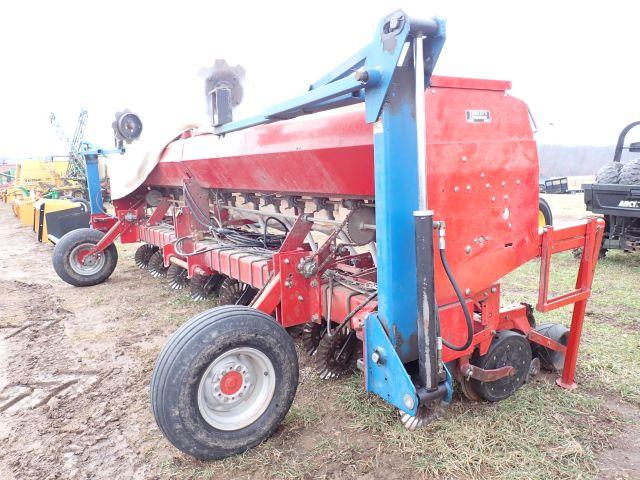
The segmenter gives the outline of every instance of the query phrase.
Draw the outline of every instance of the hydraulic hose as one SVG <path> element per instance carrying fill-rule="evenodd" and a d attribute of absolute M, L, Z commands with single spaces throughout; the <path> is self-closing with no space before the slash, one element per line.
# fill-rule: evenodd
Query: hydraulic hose
<path fill-rule="evenodd" d="M 282 226 L 284 230 L 286 236 L 289 232 L 289 229 L 285 224 L 284 222 L 277 218 L 273 216 L 270 216 L 265 219 L 264 223 L 263 236 L 263 243 L 265 248 L 268 248 L 267 238 L 268 232 L 267 234 L 268 224 L 271 219 L 272 220 L 278 223 Z"/>
<path fill-rule="evenodd" d="M 450 282 L 461 305 L 464 315 L 467 327 L 467 339 L 464 344 L 460 346 L 452 345 L 443 338 L 442 341 L 445 346 L 450 349 L 456 351 L 464 351 L 470 346 L 473 340 L 473 325 L 472 318 L 465 302 L 461 291 L 452 273 L 446 257 L 445 248 L 441 245 L 439 249 L 440 258 L 446 274 Z"/>

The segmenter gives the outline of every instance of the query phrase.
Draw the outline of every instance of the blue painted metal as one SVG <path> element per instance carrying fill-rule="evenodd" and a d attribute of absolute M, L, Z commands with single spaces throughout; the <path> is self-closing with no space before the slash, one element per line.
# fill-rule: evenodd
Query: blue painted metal
<path fill-rule="evenodd" d="M 104 211 L 103 206 L 103 202 L 101 189 L 98 154 L 83 152 L 86 168 L 86 178 L 91 214 L 101 213 Z"/>
<path fill-rule="evenodd" d="M 318 80 L 310 85 L 309 90 L 313 90 L 339 79 L 343 78 L 361 68 L 366 60 L 368 50 L 368 46 L 359 51 L 355 54 Z"/>
<path fill-rule="evenodd" d="M 452 400 L 453 392 L 453 378 L 448 368 L 444 364 L 444 368 L 446 375 L 445 384 L 446 382 L 447 393 L 443 399 L 442 401 L 447 404 L 450 404 Z"/>
<path fill-rule="evenodd" d="M 378 316 L 374 313 L 368 316 L 365 322 L 365 349 L 367 353 L 365 374 L 367 391 L 374 393 L 396 407 L 412 415 L 416 414 L 419 403 L 415 387 L 402 362 L 398 356 Z M 405 394 L 413 398 L 413 408 L 408 408 L 405 399 Z M 370 359 L 374 351 L 380 356 L 380 361 L 376 363 Z"/>
<path fill-rule="evenodd" d="M 86 174 L 87 186 L 91 215 L 95 214 L 104 213 L 102 193 L 99 166 L 99 156 L 104 156 L 115 153 L 121 154 L 124 153 L 124 148 L 107 150 L 103 149 L 94 149 L 86 150 L 81 152 L 84 158 L 86 167 Z"/>
<path fill-rule="evenodd" d="M 331 109 L 342 105 L 338 102 L 344 101 L 346 94 L 354 97 L 354 101 L 359 101 L 361 97 L 358 92 L 365 86 L 364 82 L 356 80 L 354 73 L 350 75 L 325 85 L 319 87 L 295 98 L 266 110 L 261 114 L 244 120 L 228 123 L 214 128 L 215 134 L 224 134 L 258 125 L 295 117 L 313 112 Z M 373 84 L 379 77 L 373 76 L 367 84 Z"/>
<path fill-rule="evenodd" d="M 416 140 L 414 93 L 415 77 L 411 66 L 397 69 L 394 81 L 388 94 L 388 104 L 383 110 L 379 121 L 374 124 L 374 152 L 376 217 L 378 304 L 378 314 L 402 360 L 406 362 L 417 358 L 417 303 L 414 225 L 412 212 L 418 209 L 418 188 L 416 168 L 417 145 Z"/>

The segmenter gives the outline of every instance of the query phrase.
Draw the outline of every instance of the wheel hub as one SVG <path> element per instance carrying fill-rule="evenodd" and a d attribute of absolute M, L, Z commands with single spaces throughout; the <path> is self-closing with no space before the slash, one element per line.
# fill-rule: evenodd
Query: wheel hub
<path fill-rule="evenodd" d="M 69 259 L 69 263 L 72 270 L 76 273 L 82 275 L 91 275 L 96 273 L 101 270 L 105 263 L 105 258 L 103 254 L 99 252 L 91 254 L 86 254 L 96 245 L 92 243 L 84 243 L 79 245 L 78 245 L 70 252 Z"/>
<path fill-rule="evenodd" d="M 275 372 L 270 360 L 261 351 L 248 347 L 240 347 L 226 352 L 212 362 L 201 378 L 198 393 L 198 405 L 200 412 L 205 420 L 214 427 L 223 430 L 237 430 L 251 423 L 262 414 L 267 407 L 275 391 Z"/>
<path fill-rule="evenodd" d="M 214 394 L 223 402 L 227 403 L 233 401 L 242 397 L 244 392 L 250 387 L 250 375 L 244 365 L 238 364 L 233 364 L 222 369 L 215 377 L 213 386 Z"/>

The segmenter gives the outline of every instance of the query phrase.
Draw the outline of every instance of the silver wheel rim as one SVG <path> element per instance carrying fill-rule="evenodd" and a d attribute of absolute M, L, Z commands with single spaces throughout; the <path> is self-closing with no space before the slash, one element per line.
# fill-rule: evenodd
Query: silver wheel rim
<path fill-rule="evenodd" d="M 263 352 L 251 347 L 238 347 L 224 353 L 210 364 L 201 378 L 198 390 L 198 408 L 205 421 L 215 428 L 226 431 L 239 430 L 253 423 L 265 412 L 273 397 L 275 390 L 275 372 L 272 362 Z"/>
<path fill-rule="evenodd" d="M 80 262 L 78 256 L 81 252 L 89 250 L 95 247 L 95 244 L 91 243 L 82 243 L 73 248 L 70 254 L 69 259 L 70 266 L 73 271 L 79 275 L 88 276 L 98 273 L 104 266 L 106 259 L 104 254 L 99 252 L 94 254 L 88 255 L 84 258 L 84 262 Z"/>

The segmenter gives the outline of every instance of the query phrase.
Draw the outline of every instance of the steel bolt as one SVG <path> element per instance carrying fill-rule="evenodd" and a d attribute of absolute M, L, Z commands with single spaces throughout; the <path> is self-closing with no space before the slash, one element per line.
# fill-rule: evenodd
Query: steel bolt
<path fill-rule="evenodd" d="M 354 75 L 355 80 L 360 82 L 362 83 L 366 83 L 369 79 L 369 73 L 367 70 L 363 69 L 359 69 L 358 71 L 357 69 Z"/>
<path fill-rule="evenodd" d="M 466 188 L 467 191 L 470 191 L 471 190 L 471 186 L 469 185 L 467 185 Z"/>
<path fill-rule="evenodd" d="M 457 186 L 454 187 L 454 192 L 458 192 L 459 191 L 459 187 Z"/>
<path fill-rule="evenodd" d="M 290 264 L 290 260 L 289 258 L 285 258 L 284 260 L 284 264 L 288 264 L 286 265 Z"/>
<path fill-rule="evenodd" d="M 493 286 L 491 288 L 491 292 L 494 293 L 498 292 L 497 291 L 497 287 Z"/>
<path fill-rule="evenodd" d="M 375 364 L 380 365 L 385 364 L 384 351 L 381 347 L 376 347 L 372 353 L 371 355 L 371 359 Z"/>
<path fill-rule="evenodd" d="M 465 251 L 467 254 L 471 253 L 472 249 L 473 248 L 469 245 L 468 244 L 465 248 Z"/>
<path fill-rule="evenodd" d="M 304 299 L 305 298 L 301 295 L 300 295 L 297 297 L 298 301 L 302 302 Z"/>
<path fill-rule="evenodd" d="M 518 179 L 517 181 L 516 179 L 516 184 L 519 185 L 520 185 L 521 181 Z"/>
<path fill-rule="evenodd" d="M 489 189 L 491 187 L 490 183 L 486 183 L 485 188 Z"/>
<path fill-rule="evenodd" d="M 312 280 L 310 284 L 312 286 L 310 287 L 316 288 L 318 284 L 316 280 Z"/>
<path fill-rule="evenodd" d="M 466 156 L 462 156 L 462 160 L 463 162 L 467 162 L 467 158 Z"/>
<path fill-rule="evenodd" d="M 471 293 L 471 289 L 469 288 L 468 287 L 465 291 L 465 295 L 470 295 Z"/>
<path fill-rule="evenodd" d="M 406 393 L 403 398 L 404 405 L 410 410 L 414 408 L 415 402 L 413 396 L 408 393 Z"/>

